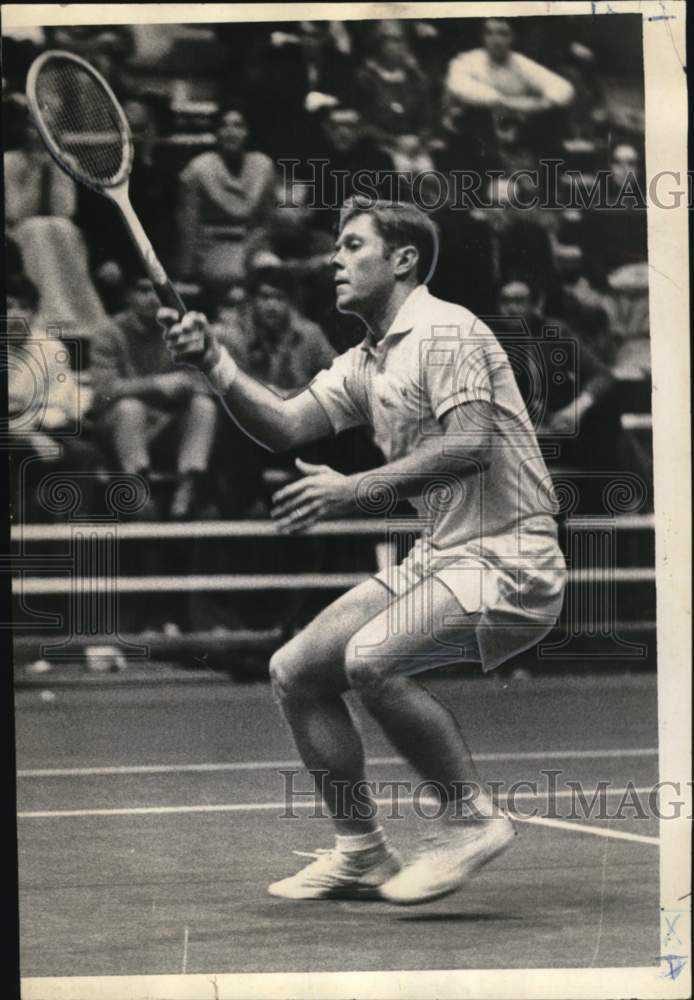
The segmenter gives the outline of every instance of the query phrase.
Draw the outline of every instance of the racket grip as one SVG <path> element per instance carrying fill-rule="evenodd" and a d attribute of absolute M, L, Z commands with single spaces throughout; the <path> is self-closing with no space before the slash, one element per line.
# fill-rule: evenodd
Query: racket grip
<path fill-rule="evenodd" d="M 178 312 L 181 318 L 187 310 L 183 301 L 170 280 L 166 279 L 163 283 L 153 282 L 153 287 L 163 306 L 170 308 Z"/>

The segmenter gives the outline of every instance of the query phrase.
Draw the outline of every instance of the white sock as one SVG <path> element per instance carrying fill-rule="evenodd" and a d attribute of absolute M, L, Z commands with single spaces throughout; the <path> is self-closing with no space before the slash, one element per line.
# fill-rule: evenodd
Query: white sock
<path fill-rule="evenodd" d="M 379 826 L 374 830 L 364 834 L 350 835 L 336 835 L 336 849 L 341 852 L 346 853 L 353 853 L 372 849 L 381 845 L 385 844 L 385 835 L 383 829 Z"/>

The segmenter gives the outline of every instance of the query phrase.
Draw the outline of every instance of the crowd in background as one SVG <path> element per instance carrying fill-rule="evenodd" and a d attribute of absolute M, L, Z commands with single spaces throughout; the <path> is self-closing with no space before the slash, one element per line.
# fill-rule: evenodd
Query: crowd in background
<path fill-rule="evenodd" d="M 161 28 L 54 28 L 4 39 L 4 103 L 9 399 L 15 458 L 25 451 L 40 460 L 25 466 L 135 473 L 150 485 L 149 501 L 135 516 L 157 518 L 265 516 L 271 485 L 290 474 L 292 457 L 269 457 L 238 432 L 201 378 L 172 364 L 155 319 L 158 303 L 112 204 L 73 183 L 50 160 L 29 117 L 23 91 L 28 64 L 45 47 L 81 53 L 102 71 L 125 106 L 136 146 L 130 196 L 149 236 L 189 306 L 205 311 L 240 366 L 282 392 L 296 391 L 363 335 L 356 320 L 334 310 L 330 264 L 336 220 L 335 195 L 350 195 L 357 171 L 397 172 L 411 184 L 421 175 L 478 172 L 482 204 L 464 209 L 443 203 L 430 211 L 440 238 L 439 264 L 430 284 L 432 292 L 486 317 L 506 346 L 532 414 L 555 465 L 594 470 L 619 469 L 624 460 L 622 414 L 629 411 L 634 386 L 647 386 L 649 375 L 646 213 L 637 195 L 612 210 L 517 206 L 509 178 L 524 170 L 525 195 L 551 196 L 532 180 L 541 161 L 557 160 L 560 189 L 572 171 L 587 185 L 604 169 L 614 201 L 632 180 L 643 190 L 643 126 L 639 51 L 630 66 L 611 66 L 605 19 L 562 17 L 508 20 L 312 22 Z M 366 434 L 351 431 L 336 443 L 321 443 L 304 453 L 347 471 L 378 465 L 379 456 Z M 27 374 L 35 338 L 44 390 Z M 39 501 L 29 498 L 25 516 L 46 520 Z M 557 355 L 557 339 L 547 329 L 577 349 Z M 539 400 L 532 372 L 543 371 Z M 85 508 L 99 499 L 83 490 Z"/>

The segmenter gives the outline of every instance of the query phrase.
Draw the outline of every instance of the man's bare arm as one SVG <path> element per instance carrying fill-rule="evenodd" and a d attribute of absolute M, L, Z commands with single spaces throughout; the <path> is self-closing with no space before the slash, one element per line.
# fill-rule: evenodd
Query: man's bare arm
<path fill-rule="evenodd" d="M 329 435 L 332 431 L 328 418 L 321 406 L 309 391 L 304 390 L 292 397 L 286 398 L 239 369 L 225 348 L 218 344 L 203 315 L 199 313 L 188 313 L 179 323 L 173 310 L 161 309 L 158 315 L 159 321 L 165 328 L 165 340 L 176 362 L 196 367 L 205 374 L 229 415 L 245 434 L 271 452 L 285 451 L 307 442 Z"/>
<path fill-rule="evenodd" d="M 421 443 L 407 455 L 367 472 L 344 475 L 328 467 L 297 461 L 297 468 L 304 476 L 279 490 L 273 497 L 272 516 L 281 530 L 293 533 L 302 531 L 318 521 L 341 516 L 359 509 L 360 491 L 377 482 L 386 484 L 397 499 L 417 497 L 436 484 L 436 477 L 445 475 L 457 482 L 474 475 L 482 474 L 489 465 L 489 451 L 493 430 L 493 407 L 487 402 L 469 402 L 452 409 L 442 417 L 443 433 Z"/>
<path fill-rule="evenodd" d="M 423 441 L 407 455 L 377 468 L 370 473 L 357 474 L 354 478 L 358 480 L 363 476 L 373 475 L 390 483 L 400 499 L 418 497 L 427 486 L 427 476 L 448 475 L 461 479 L 484 472 L 489 463 L 489 448 L 493 424 L 493 407 L 487 402 L 469 402 L 450 410 L 441 418 L 444 433 Z"/>

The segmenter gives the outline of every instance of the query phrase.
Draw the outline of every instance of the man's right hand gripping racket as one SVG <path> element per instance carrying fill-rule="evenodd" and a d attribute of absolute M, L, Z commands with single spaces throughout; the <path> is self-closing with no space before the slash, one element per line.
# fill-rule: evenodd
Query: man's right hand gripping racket
<path fill-rule="evenodd" d="M 26 92 L 32 114 L 43 141 L 58 166 L 78 182 L 110 199 L 118 207 L 162 304 L 182 316 L 186 311 L 185 306 L 166 274 L 129 200 L 128 187 L 133 161 L 133 145 L 131 131 L 125 114 L 113 91 L 100 73 L 81 57 L 68 52 L 54 50 L 45 52 L 34 61 L 28 73 Z"/>

